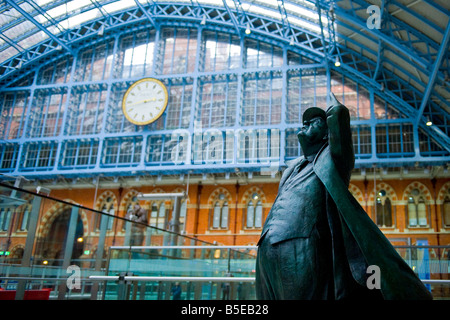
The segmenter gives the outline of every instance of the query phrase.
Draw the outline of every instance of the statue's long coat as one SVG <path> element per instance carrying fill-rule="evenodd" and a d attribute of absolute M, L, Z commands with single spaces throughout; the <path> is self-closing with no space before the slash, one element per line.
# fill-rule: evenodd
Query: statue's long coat
<path fill-rule="evenodd" d="M 366 266 L 373 265 L 378 266 L 380 271 L 381 292 L 384 298 L 389 300 L 398 299 L 432 299 L 431 294 L 412 270 L 394 248 L 377 226 L 373 222 L 348 190 L 348 187 L 340 177 L 330 155 L 330 148 L 324 148 L 320 155 L 315 159 L 314 170 L 316 174 L 325 186 L 329 197 L 332 201 L 326 201 L 333 203 L 328 210 L 329 215 L 336 211 L 340 218 L 343 243 L 352 274 L 356 281 L 364 285 L 367 277 L 367 271 Z M 339 280 L 335 275 L 335 285 Z M 339 247 L 333 249 L 338 251 Z"/>
<path fill-rule="evenodd" d="M 374 223 L 348 190 L 351 171 L 354 165 L 353 149 L 348 109 L 340 104 L 334 106 L 327 111 L 327 122 L 329 130 L 328 141 L 317 154 L 314 160 L 314 172 L 326 188 L 327 217 L 332 239 L 334 291 L 335 299 L 345 298 L 350 276 L 364 288 L 369 275 L 367 268 L 371 265 L 377 266 L 380 271 L 381 293 L 384 299 L 432 299 L 431 294 L 411 269 L 393 247 L 389 241 Z M 291 162 L 283 174 L 280 183 L 280 190 L 299 162 L 304 160 L 303 156 Z M 277 241 L 293 238 L 294 234 L 276 234 Z M 268 230 L 263 227 L 262 239 Z M 293 226 L 292 230 L 302 230 Z"/>

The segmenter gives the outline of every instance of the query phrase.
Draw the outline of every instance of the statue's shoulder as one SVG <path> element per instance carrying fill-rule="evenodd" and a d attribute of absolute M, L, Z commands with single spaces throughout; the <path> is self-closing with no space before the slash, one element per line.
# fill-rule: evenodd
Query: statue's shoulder
<path fill-rule="evenodd" d="M 301 156 L 297 158 L 292 160 L 289 160 L 285 162 L 287 167 L 287 168 L 291 168 L 294 167 L 304 159 L 305 159 L 304 156 Z"/>
<path fill-rule="evenodd" d="M 299 163 L 305 159 L 305 157 L 303 156 L 301 156 L 295 159 L 286 161 L 285 163 L 286 167 L 285 168 L 282 172 L 284 173 L 282 174 L 290 173 Z"/>

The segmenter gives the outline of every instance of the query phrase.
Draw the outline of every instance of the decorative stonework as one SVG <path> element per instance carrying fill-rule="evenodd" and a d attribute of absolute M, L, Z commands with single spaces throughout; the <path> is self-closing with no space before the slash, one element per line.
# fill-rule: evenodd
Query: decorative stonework
<path fill-rule="evenodd" d="M 100 194 L 97 198 L 94 207 L 95 210 L 101 211 L 103 203 L 105 202 L 108 197 L 112 198 L 114 208 L 117 208 L 118 204 L 118 202 L 115 194 L 112 192 L 108 190 Z"/>
<path fill-rule="evenodd" d="M 350 184 L 348 189 L 350 192 L 359 203 L 362 204 L 364 201 L 363 193 L 361 191 L 358 187 L 352 184 Z"/>
<path fill-rule="evenodd" d="M 56 218 L 64 211 L 73 208 L 68 204 L 58 202 L 51 207 L 41 218 L 37 234 L 41 238 L 45 238 L 48 234 L 53 223 Z M 80 209 L 79 211 L 79 215 L 82 221 L 83 225 L 83 235 L 88 234 L 88 219 L 86 214 L 84 210 Z M 66 199 L 65 202 L 76 204 L 75 202 L 69 199 Z"/>
<path fill-rule="evenodd" d="M 386 192 L 386 197 L 390 197 L 389 198 L 392 202 L 392 204 L 396 204 L 394 202 L 398 201 L 398 199 L 394 189 L 388 184 L 384 182 L 379 182 L 381 183 L 377 183 L 376 188 L 376 193 L 378 194 L 381 190 L 385 190 Z M 374 191 L 372 190 L 369 196 L 369 201 L 372 205 L 374 203 L 375 197 Z"/>
<path fill-rule="evenodd" d="M 207 204 L 209 208 L 212 208 L 214 203 L 214 200 L 218 199 L 218 198 L 222 193 L 225 197 L 225 198 L 229 205 L 232 203 L 232 199 L 231 195 L 228 190 L 222 187 L 219 187 L 212 192 L 208 199 L 208 200 Z"/>
<path fill-rule="evenodd" d="M 266 197 L 263 191 L 259 188 L 255 186 L 253 187 L 252 187 L 245 192 L 241 199 L 241 204 L 242 204 L 246 205 L 250 200 L 253 194 L 257 193 L 262 203 L 267 203 Z"/>
<path fill-rule="evenodd" d="M 119 212 L 125 212 L 125 215 L 129 204 L 129 203 L 133 201 L 131 200 L 140 193 L 139 192 L 133 189 L 132 189 L 125 194 L 121 200 L 119 208 Z"/>
<path fill-rule="evenodd" d="M 423 184 L 419 182 L 415 181 L 410 184 L 405 188 L 402 199 L 403 201 L 407 202 L 412 191 L 416 189 L 419 190 L 420 194 L 424 197 L 427 203 L 431 203 L 429 202 L 433 199 L 432 198 L 431 194 L 428 188 Z"/>
<path fill-rule="evenodd" d="M 449 196 L 450 198 L 450 181 L 449 181 L 442 186 L 438 193 L 437 197 L 436 202 L 438 205 L 442 205 L 444 202 L 446 196 Z"/>

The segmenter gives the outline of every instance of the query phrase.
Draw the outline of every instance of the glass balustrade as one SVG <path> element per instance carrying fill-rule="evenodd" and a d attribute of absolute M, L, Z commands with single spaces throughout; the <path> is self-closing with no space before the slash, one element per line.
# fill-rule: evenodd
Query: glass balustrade
<path fill-rule="evenodd" d="M 222 299 L 239 300 L 256 299 L 254 287 L 256 247 L 248 246 L 219 246 L 177 233 L 132 221 L 68 201 L 53 198 L 45 194 L 46 190 L 39 187 L 35 190 L 26 190 L 14 187 L 3 181 L 0 185 L 0 299 L 38 299 L 147 300 L 209 300 Z M 435 299 L 450 299 L 449 260 L 450 246 L 395 246 L 399 253 L 433 293 Z"/>

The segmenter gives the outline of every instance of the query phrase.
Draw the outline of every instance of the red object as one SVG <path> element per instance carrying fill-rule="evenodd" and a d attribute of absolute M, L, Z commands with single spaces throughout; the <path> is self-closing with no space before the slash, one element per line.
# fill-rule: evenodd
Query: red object
<path fill-rule="evenodd" d="M 40 290 L 26 290 L 24 295 L 24 299 L 22 300 L 49 300 L 49 296 L 51 291 L 51 289 L 42 289 Z M 16 290 L 1 290 L 0 288 L 0 300 L 15 300 Z"/>

